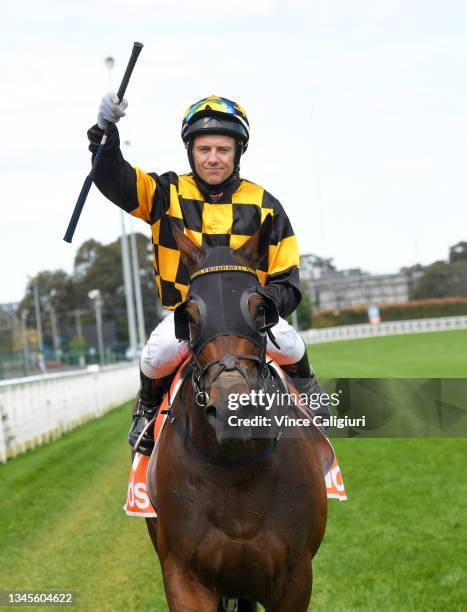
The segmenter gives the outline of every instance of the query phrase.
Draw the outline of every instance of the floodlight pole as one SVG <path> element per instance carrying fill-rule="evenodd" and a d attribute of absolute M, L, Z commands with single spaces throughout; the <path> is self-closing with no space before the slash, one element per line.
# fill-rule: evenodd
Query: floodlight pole
<path fill-rule="evenodd" d="M 132 359 L 136 359 L 137 351 L 136 324 L 134 303 L 133 290 L 131 275 L 130 255 L 125 224 L 125 213 L 120 209 L 121 235 L 120 239 L 122 260 L 122 267 L 124 286 L 127 316 L 128 333 L 130 350 Z M 113 87 L 112 80 L 112 72 L 115 62 L 113 56 L 108 56 L 104 61 L 108 70 L 109 86 L 111 92 Z"/>
<path fill-rule="evenodd" d="M 27 309 L 22 309 L 20 314 L 21 318 L 21 334 L 23 353 L 24 364 L 25 374 L 28 375 L 30 370 L 29 353 L 28 347 L 27 328 L 27 319 L 29 312 Z"/>
<path fill-rule="evenodd" d="M 101 296 L 100 289 L 95 289 L 88 293 L 89 298 L 94 302 L 96 321 L 97 335 L 99 359 L 101 366 L 105 363 L 104 343 L 103 338 L 102 311 L 102 306 L 103 302 Z"/>

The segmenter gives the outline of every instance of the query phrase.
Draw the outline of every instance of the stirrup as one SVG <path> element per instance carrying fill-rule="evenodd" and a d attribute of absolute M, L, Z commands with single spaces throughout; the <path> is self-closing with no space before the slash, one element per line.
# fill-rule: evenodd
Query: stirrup
<path fill-rule="evenodd" d="M 139 445 L 140 445 L 143 438 L 146 434 L 149 428 L 154 425 L 157 416 L 157 412 L 143 429 L 138 438 L 135 444 L 132 448 L 135 453 L 138 452 Z"/>

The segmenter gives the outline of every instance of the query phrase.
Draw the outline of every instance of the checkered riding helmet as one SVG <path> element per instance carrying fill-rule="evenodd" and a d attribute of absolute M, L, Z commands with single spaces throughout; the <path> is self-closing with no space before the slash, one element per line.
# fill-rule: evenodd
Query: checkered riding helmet
<path fill-rule="evenodd" d="M 237 103 L 228 99 L 212 95 L 199 101 L 188 107 L 183 117 L 181 135 L 187 149 L 194 136 L 205 134 L 222 134 L 233 136 L 236 140 L 241 142 L 241 152 L 244 153 L 248 147 L 249 135 L 249 123 L 244 109 Z"/>

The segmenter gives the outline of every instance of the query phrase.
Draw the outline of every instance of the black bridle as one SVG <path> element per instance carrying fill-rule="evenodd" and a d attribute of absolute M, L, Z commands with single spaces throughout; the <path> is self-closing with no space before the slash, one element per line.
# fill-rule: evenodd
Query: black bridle
<path fill-rule="evenodd" d="M 242 359 L 258 364 L 258 384 L 261 378 L 266 379 L 270 373 L 266 364 L 267 337 L 278 347 L 271 329 L 278 321 L 278 313 L 275 305 L 264 293 L 262 308 L 265 318 L 263 326 L 258 329 L 249 314 L 248 303 L 250 296 L 256 292 L 261 293 L 261 286 L 256 272 L 253 268 L 235 263 L 224 263 L 216 265 L 208 265 L 191 275 L 190 290 L 186 300 L 175 310 L 175 329 L 177 338 L 186 341 L 190 347 L 193 385 L 196 395 L 206 397 L 205 375 L 212 367 L 218 366 L 211 380 L 211 384 L 225 371 L 237 371 L 249 386 L 248 374 L 245 367 L 241 363 Z M 246 354 L 227 354 L 204 365 L 200 364 L 199 355 L 206 344 L 221 335 L 237 335 L 249 340 L 260 348 L 260 355 Z M 196 302 L 199 311 L 200 328 L 196 337 L 192 338 L 187 317 L 186 308 L 191 299 Z M 213 295 L 212 287 L 218 287 L 221 296 Z M 208 307 L 210 303 L 211 309 L 208 318 Z M 254 281 L 250 280 L 253 275 Z"/>
<path fill-rule="evenodd" d="M 216 365 L 218 366 L 211 380 L 211 386 L 223 372 L 232 371 L 238 371 L 243 378 L 250 389 L 250 381 L 245 367 L 240 362 L 240 360 L 247 360 L 258 364 L 258 371 L 257 384 L 266 380 L 270 375 L 266 360 L 266 341 L 259 357 L 251 354 L 227 354 L 219 359 L 212 360 L 203 366 L 199 361 L 196 353 L 191 352 L 192 379 L 193 387 L 197 398 L 204 398 L 205 401 L 200 405 L 206 406 L 209 399 L 207 392 L 204 378 L 209 369 Z"/>
<path fill-rule="evenodd" d="M 223 372 L 237 371 L 245 381 L 251 391 L 250 379 L 246 366 L 240 361 L 248 361 L 257 365 L 257 385 L 263 387 L 272 377 L 266 358 L 267 337 L 278 347 L 271 329 L 278 321 L 277 309 L 266 296 L 263 296 L 265 317 L 264 325 L 257 330 L 248 312 L 248 296 L 261 289 L 255 269 L 237 264 L 223 264 L 215 266 L 208 266 L 198 271 L 191 277 L 191 281 L 209 274 L 232 272 L 240 272 L 255 276 L 256 285 L 243 290 L 240 301 L 239 317 L 243 317 L 239 324 L 241 330 L 239 335 L 251 340 L 260 348 L 259 356 L 249 353 L 235 354 L 227 354 L 220 358 L 214 359 L 203 365 L 199 359 L 199 354 L 207 343 L 222 335 L 237 335 L 235 329 L 228 334 L 225 329 L 216 334 L 209 330 L 206 338 L 191 337 L 188 321 L 181 318 L 186 316 L 185 308 L 191 298 L 198 303 L 202 330 L 207 319 L 207 309 L 204 301 L 199 294 L 193 293 L 191 284 L 187 300 L 178 307 L 175 314 L 176 337 L 187 342 L 191 353 L 189 365 L 191 369 L 191 379 L 197 405 L 205 409 L 209 401 L 205 379 L 207 372 L 216 366 L 215 371 L 211 378 L 211 386 Z M 195 445 L 189 434 L 189 421 L 186 407 L 180 397 L 179 404 L 184 416 L 185 426 L 180 425 L 171 405 L 167 412 L 169 420 L 190 451 L 205 461 L 221 467 L 245 467 L 262 460 L 276 449 L 280 436 L 280 431 L 262 451 L 245 461 L 236 462 L 230 461 L 226 462 L 210 456 Z"/>
<path fill-rule="evenodd" d="M 281 436 L 281 428 L 275 437 L 271 439 L 269 444 L 264 448 L 254 455 L 246 459 L 241 457 L 237 460 L 231 458 L 227 460 L 219 457 L 214 457 L 198 447 L 192 439 L 189 432 L 189 413 L 180 393 L 178 403 L 180 410 L 180 417 L 176 416 L 172 404 L 169 404 L 168 410 L 162 411 L 167 415 L 169 422 L 181 439 L 185 447 L 195 456 L 204 462 L 217 467 L 231 469 L 247 468 L 269 457 L 278 447 Z M 185 380 L 196 362 L 191 359 L 185 374 Z M 192 377 L 193 390 L 198 394 L 199 388 L 195 381 L 195 376 L 193 370 Z M 221 360 L 214 360 L 203 367 L 207 368 L 216 363 L 220 363 Z M 238 355 L 239 358 L 249 358 L 260 359 L 252 355 Z M 272 377 L 266 362 L 264 362 L 268 377 Z M 217 374 L 218 376 L 225 368 L 220 367 Z M 238 357 L 229 355 L 228 357 Z M 278 379 L 282 385 L 282 380 Z"/>

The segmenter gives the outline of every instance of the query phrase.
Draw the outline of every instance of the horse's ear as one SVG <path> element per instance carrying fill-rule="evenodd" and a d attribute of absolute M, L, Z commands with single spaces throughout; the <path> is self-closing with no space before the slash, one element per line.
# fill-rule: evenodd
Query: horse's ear
<path fill-rule="evenodd" d="M 233 251 L 233 255 L 242 263 L 257 268 L 268 251 L 271 240 L 273 223 L 273 218 L 271 214 L 268 214 L 257 232 L 241 247 Z"/>
<path fill-rule="evenodd" d="M 191 239 L 187 237 L 184 233 L 178 226 L 175 220 L 169 216 L 168 216 L 173 235 L 180 253 L 183 262 L 191 275 L 198 270 L 204 253 L 203 249 L 194 244 Z"/>

